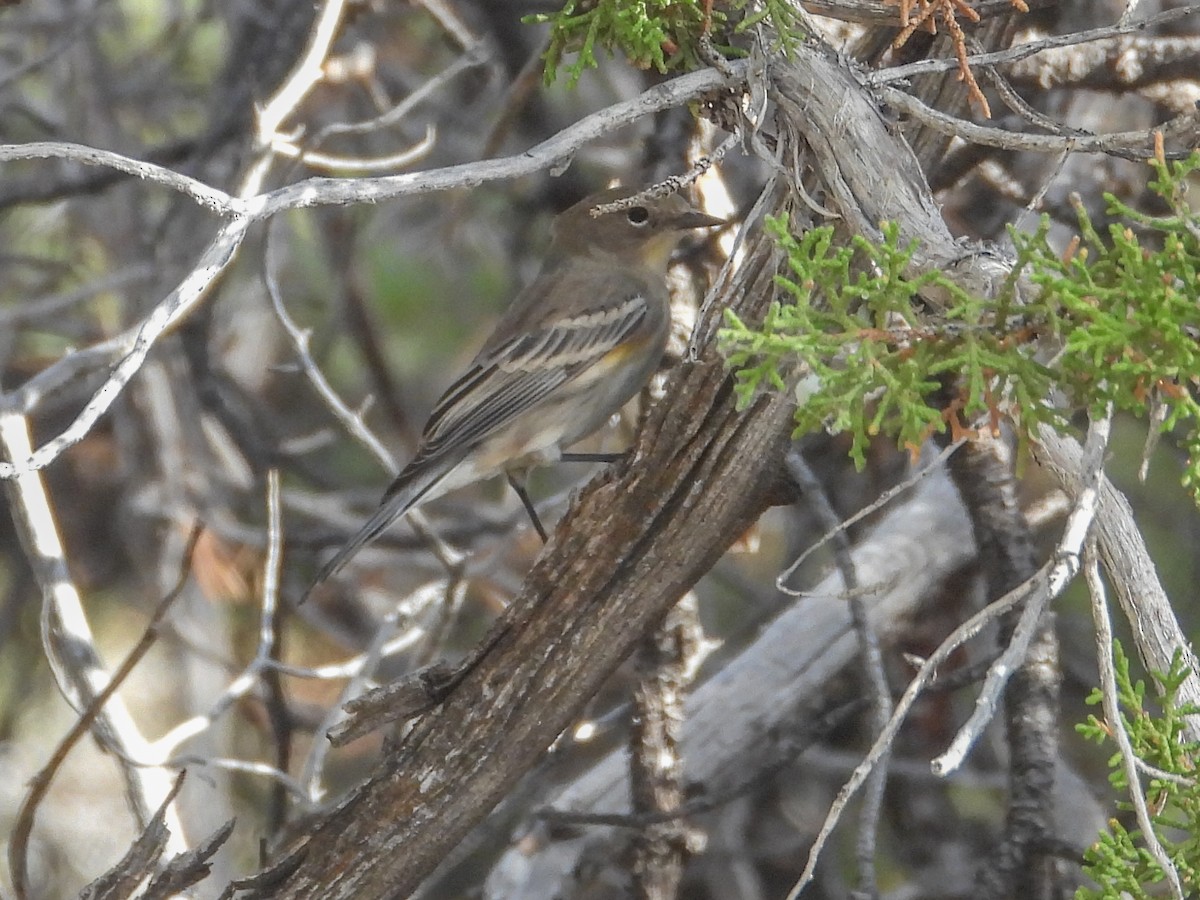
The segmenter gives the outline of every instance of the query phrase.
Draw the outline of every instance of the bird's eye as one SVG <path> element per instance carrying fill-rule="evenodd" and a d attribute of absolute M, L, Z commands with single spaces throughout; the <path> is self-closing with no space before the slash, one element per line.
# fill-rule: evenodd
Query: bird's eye
<path fill-rule="evenodd" d="M 633 206 L 627 212 L 627 217 L 629 222 L 636 226 L 644 225 L 649 219 L 650 215 L 646 207 L 642 206 Z"/>

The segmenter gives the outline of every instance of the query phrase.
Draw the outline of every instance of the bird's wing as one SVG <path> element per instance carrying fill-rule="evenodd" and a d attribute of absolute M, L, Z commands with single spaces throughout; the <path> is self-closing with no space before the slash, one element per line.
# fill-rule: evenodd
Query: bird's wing
<path fill-rule="evenodd" d="M 464 447 L 469 450 L 545 400 L 552 392 L 620 346 L 645 321 L 649 306 L 644 291 L 631 286 L 628 291 L 614 294 L 610 303 L 563 315 L 539 327 L 486 349 L 444 394 L 426 424 L 419 453 L 412 465 Z"/>
<path fill-rule="evenodd" d="M 607 298 L 593 298 L 586 309 L 543 320 L 534 328 L 519 319 L 515 322 L 516 338 L 489 341 L 467 370 L 442 396 L 426 425 L 417 454 L 389 486 L 379 508 L 363 527 L 322 567 L 314 583 L 319 583 L 334 574 L 357 552 L 424 497 L 479 444 L 546 400 L 551 393 L 617 349 L 646 322 L 651 302 L 646 285 L 632 277 L 615 276 L 602 285 Z M 525 293 L 509 314 L 528 317 L 529 305 L 544 300 L 544 291 L 554 282 L 543 282 L 538 293 Z"/>

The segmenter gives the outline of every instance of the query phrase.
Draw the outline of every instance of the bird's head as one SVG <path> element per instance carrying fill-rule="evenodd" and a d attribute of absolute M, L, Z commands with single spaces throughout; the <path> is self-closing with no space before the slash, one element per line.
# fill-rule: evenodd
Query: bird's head
<path fill-rule="evenodd" d="M 724 220 L 710 216 L 698 210 L 679 194 L 649 199 L 620 209 L 597 211 L 602 207 L 629 199 L 640 191 L 630 188 L 614 188 L 586 197 L 556 217 L 553 228 L 553 248 L 558 253 L 602 255 L 631 266 L 642 266 L 664 272 L 668 259 L 684 233 L 688 230 L 725 224 Z"/>

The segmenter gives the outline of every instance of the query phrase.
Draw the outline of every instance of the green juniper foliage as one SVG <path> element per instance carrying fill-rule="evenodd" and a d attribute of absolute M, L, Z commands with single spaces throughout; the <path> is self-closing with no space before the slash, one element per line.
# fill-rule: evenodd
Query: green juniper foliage
<path fill-rule="evenodd" d="M 1185 205 L 1184 183 L 1200 166 L 1200 152 L 1183 162 L 1150 161 L 1156 174 L 1149 187 L 1168 204 L 1169 216 L 1149 216 L 1105 195 L 1115 222 L 1103 237 L 1077 202 L 1080 236 L 1062 257 L 1049 246 L 1046 216 L 1032 235 L 1011 230 L 1018 263 L 995 299 L 969 296 L 938 271 L 912 275 L 908 270 L 916 246 L 901 244 L 897 226 L 884 224 L 881 244 L 855 237 L 848 246 L 835 244 L 833 229 L 823 226 L 796 237 L 780 219 L 767 225 L 787 256 L 788 273 L 775 279 L 787 299 L 774 303 L 762 324 L 749 324 L 729 312 L 719 339 L 736 374 L 739 400 L 745 405 L 762 388 L 784 389 L 788 372 L 799 373 L 797 434 L 821 428 L 850 432 L 853 458 L 861 467 L 869 437 L 881 433 L 914 450 L 933 433 L 958 429 L 984 415 L 993 427 L 1007 415 L 1026 433 L 1040 423 L 1063 429 L 1072 410 L 1102 411 L 1106 405 L 1142 416 L 1157 402 L 1167 413 L 1162 429 L 1176 434 L 1189 455 L 1183 481 L 1200 500 L 1200 408 L 1194 394 L 1200 382 L 1200 217 Z M 918 293 L 933 286 L 950 301 L 934 316 Z M 1023 273 L 1038 289 L 1033 296 L 1016 297 L 1016 284 Z M 958 393 L 947 406 L 937 388 L 951 375 Z M 1057 394 L 1068 401 L 1059 409 L 1046 401 Z"/>
<path fill-rule="evenodd" d="M 560 12 L 527 16 L 526 23 L 551 23 L 550 43 L 545 54 L 545 78 L 547 85 L 554 81 L 566 54 L 577 53 L 576 59 L 568 68 L 569 84 L 574 85 L 585 70 L 597 66 L 596 50 L 622 51 L 634 66 L 663 72 L 694 69 L 702 65 L 700 47 L 702 36 L 711 35 L 722 53 L 737 53 L 732 47 L 720 45 L 722 35 L 740 32 L 765 19 L 771 20 L 785 52 L 798 38 L 796 13 L 786 0 L 764 0 L 755 13 L 745 14 L 751 0 L 713 3 L 710 18 L 701 0 L 567 0 Z"/>
<path fill-rule="evenodd" d="M 1195 763 L 1200 745 L 1185 740 L 1184 717 L 1200 713 L 1200 708 L 1177 705 L 1177 690 L 1191 673 L 1178 650 L 1168 672 L 1151 674 L 1162 690 L 1161 711 L 1157 716 L 1146 708 L 1145 682 L 1131 680 L 1128 661 L 1118 640 L 1113 642 L 1114 664 L 1121 715 L 1136 755 L 1145 763 L 1176 778 L 1148 777 L 1145 792 L 1156 834 L 1178 872 L 1186 896 L 1200 896 L 1200 785 L 1196 781 Z M 1078 889 L 1076 900 L 1106 900 L 1123 897 L 1146 900 L 1161 893 L 1147 888 L 1163 881 L 1164 873 L 1145 847 L 1139 829 L 1128 830 L 1115 818 L 1109 821 L 1109 829 L 1084 854 L 1084 870 L 1098 887 Z M 1101 744 L 1111 739 L 1111 726 L 1090 714 L 1086 723 L 1075 726 L 1082 735 Z M 1118 752 L 1109 759 L 1111 785 L 1124 796 L 1129 785 Z M 1101 691 L 1095 688 L 1086 702 L 1095 706 L 1101 702 Z M 1120 802 L 1120 809 L 1132 809 L 1128 802 Z"/>

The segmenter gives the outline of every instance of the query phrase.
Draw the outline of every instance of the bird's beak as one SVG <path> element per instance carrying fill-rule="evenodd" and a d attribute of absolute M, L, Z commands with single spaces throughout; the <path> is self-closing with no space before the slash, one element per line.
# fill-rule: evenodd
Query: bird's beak
<path fill-rule="evenodd" d="M 674 216 L 671 221 L 672 227 L 679 230 L 718 226 L 727 224 L 727 220 L 711 216 L 694 209 L 689 209 Z"/>

